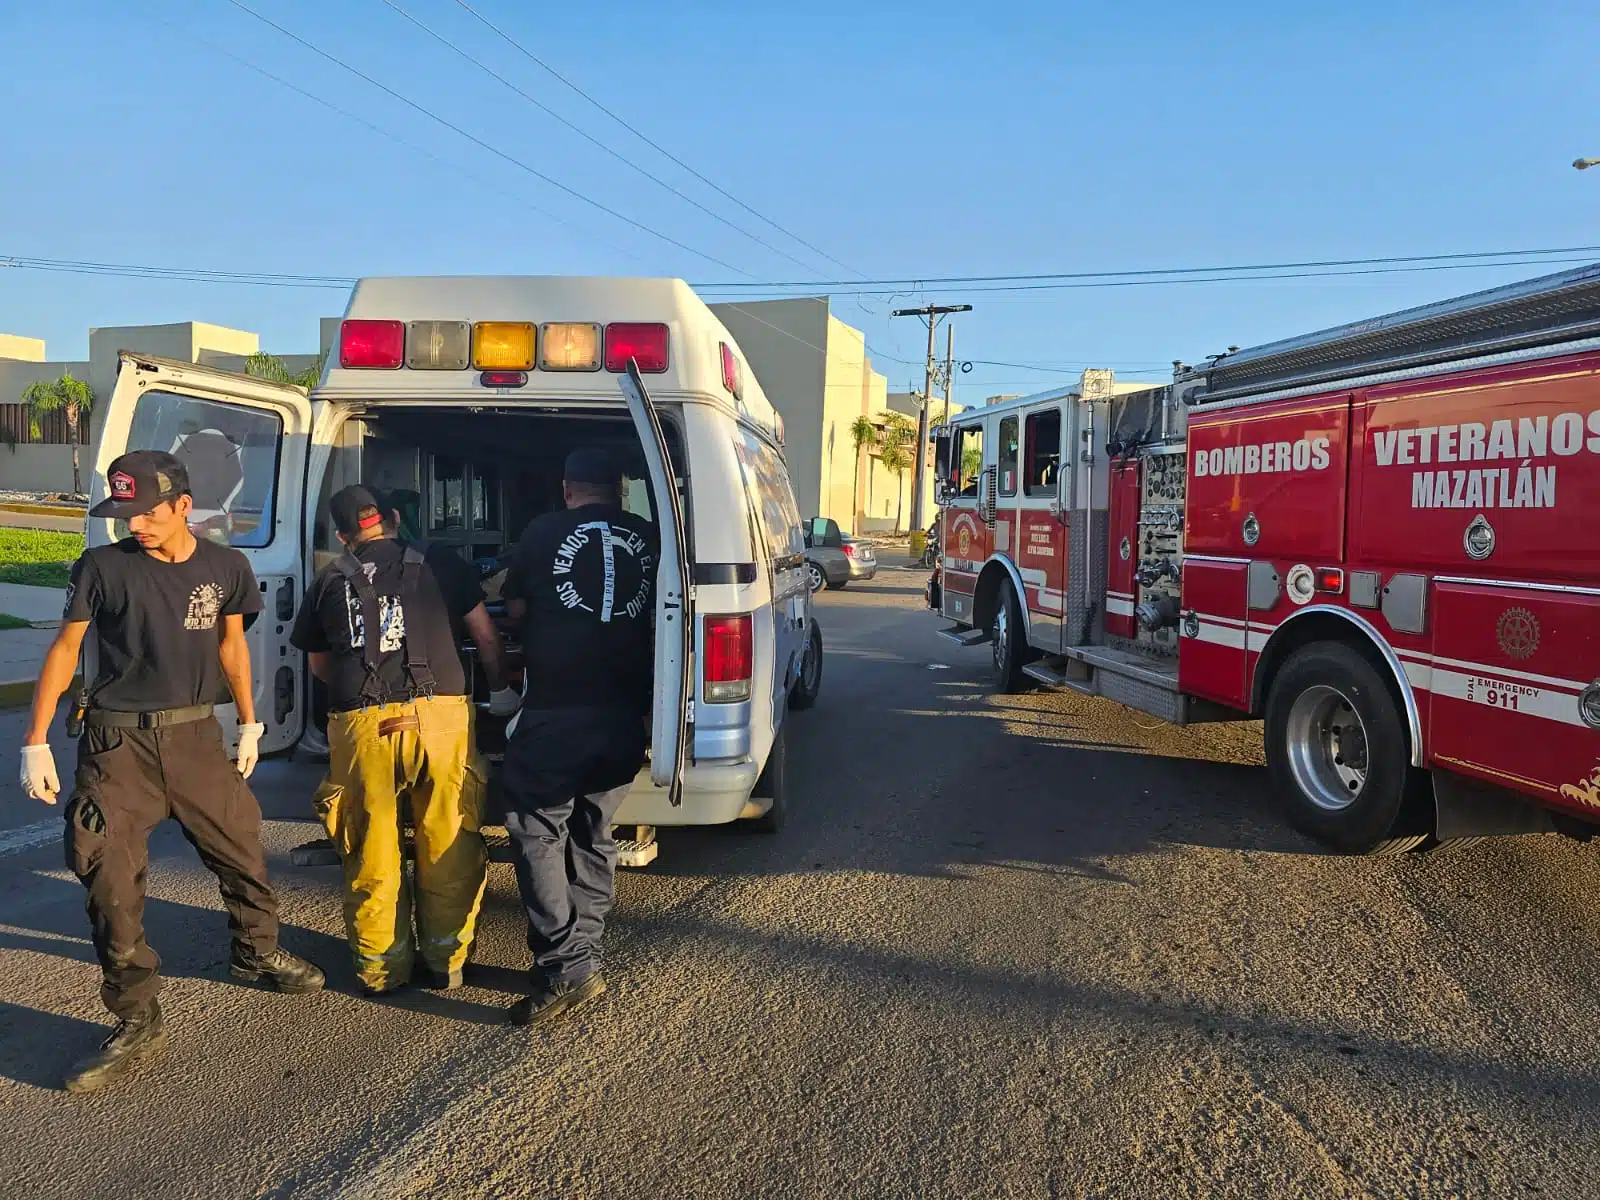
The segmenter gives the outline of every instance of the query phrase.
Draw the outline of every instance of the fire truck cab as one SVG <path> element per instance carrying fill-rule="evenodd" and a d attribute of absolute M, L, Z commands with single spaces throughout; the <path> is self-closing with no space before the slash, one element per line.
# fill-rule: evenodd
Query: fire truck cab
<path fill-rule="evenodd" d="M 1217 357 L 1198 367 L 1179 366 L 1170 385 L 1121 394 L 1093 383 L 963 413 L 936 436 L 943 553 L 929 595 L 958 643 L 991 645 L 996 689 L 1074 688 L 1180 723 L 1261 718 L 1274 788 L 1295 825 L 1346 852 L 1391 853 L 1473 837 L 1555 829 L 1586 839 L 1600 822 L 1600 266 L 1592 266 Z"/>

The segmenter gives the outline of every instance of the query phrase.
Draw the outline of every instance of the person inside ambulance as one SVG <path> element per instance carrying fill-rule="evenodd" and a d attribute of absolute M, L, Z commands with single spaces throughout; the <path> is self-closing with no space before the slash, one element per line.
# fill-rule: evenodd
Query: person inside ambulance
<path fill-rule="evenodd" d="M 369 996 L 395 991 L 418 977 L 429 988 L 460 987 L 486 878 L 486 852 L 480 831 L 485 777 L 472 744 L 471 700 L 458 649 L 463 633 L 472 636 L 491 687 L 490 710 L 504 716 L 516 710 L 518 694 L 506 686 L 503 652 L 474 573 L 442 545 L 429 550 L 388 537 L 382 504 L 369 488 L 352 484 L 330 498 L 330 515 L 346 551 L 311 582 L 290 639 L 309 656 L 310 669 L 328 688 L 329 773 L 314 803 L 344 862 L 344 920 L 357 974 Z M 403 823 L 415 832 L 415 918 L 401 839 Z M 400 813 L 401 796 L 408 796 L 408 812 Z"/>
<path fill-rule="evenodd" d="M 45 658 L 22 751 L 22 782 L 28 795 L 53 805 L 61 788 L 46 735 L 58 702 L 73 677 L 84 635 L 94 625 L 99 668 L 84 697 L 76 777 L 65 817 L 66 861 L 86 888 L 93 944 L 102 968 L 101 998 L 119 1022 L 96 1054 L 74 1068 L 65 1086 L 74 1093 L 100 1088 L 164 1051 L 168 1036 L 158 1001 L 160 960 L 145 938 L 143 918 L 150 833 L 167 817 L 174 818 L 218 881 L 230 915 L 232 976 L 291 994 L 322 989 L 325 976 L 316 966 L 280 947 L 277 902 L 269 883 L 260 834 L 261 810 L 245 782 L 256 765 L 263 724 L 256 723 L 245 620 L 262 609 L 261 593 L 247 559 L 238 550 L 194 536 L 187 522 L 193 499 L 185 465 L 168 452 L 134 451 L 114 459 L 107 471 L 108 495 L 88 515 L 128 521 L 129 538 L 89 550 L 75 563 L 60 629 Z M 231 693 L 239 717 L 237 766 L 231 761 L 212 706 Z"/>

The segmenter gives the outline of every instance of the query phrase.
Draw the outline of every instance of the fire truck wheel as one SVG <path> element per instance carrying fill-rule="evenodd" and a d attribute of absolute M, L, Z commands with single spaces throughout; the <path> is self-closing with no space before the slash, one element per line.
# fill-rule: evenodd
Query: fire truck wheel
<path fill-rule="evenodd" d="M 1265 748 L 1275 788 L 1293 825 L 1347 853 L 1376 855 L 1400 853 L 1424 844 L 1428 829 L 1410 827 L 1420 809 L 1408 802 L 1413 783 L 1403 719 L 1398 705 L 1377 668 L 1355 649 L 1341 642 L 1318 642 L 1299 649 L 1284 665 L 1273 683 L 1265 715 Z"/>
<path fill-rule="evenodd" d="M 823 638 L 818 621 L 811 619 L 798 676 L 789 696 L 789 707 L 793 710 L 804 710 L 814 707 L 820 691 L 823 672 Z"/>
<path fill-rule="evenodd" d="M 994 616 L 990 629 L 993 654 L 994 685 L 997 692 L 1005 694 L 1022 692 L 1027 689 L 1028 679 L 1021 671 L 1028 658 L 1020 609 L 1013 588 L 1007 583 L 1001 583 Z"/>

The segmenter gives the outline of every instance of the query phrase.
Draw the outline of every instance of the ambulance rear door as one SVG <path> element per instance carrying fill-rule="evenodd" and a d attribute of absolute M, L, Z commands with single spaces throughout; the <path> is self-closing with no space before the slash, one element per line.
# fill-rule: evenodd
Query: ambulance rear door
<path fill-rule="evenodd" d="M 304 725 L 304 655 L 289 644 L 290 631 L 305 589 L 302 519 L 307 450 L 312 419 L 310 402 L 302 389 L 193 364 L 122 352 L 114 392 L 105 409 L 91 485 L 90 506 L 106 498 L 105 474 L 111 462 L 126 451 L 142 449 L 170 452 L 186 464 L 195 501 L 189 524 L 195 534 L 240 550 L 253 567 L 264 610 L 246 621 L 257 719 L 266 726 L 260 749 L 264 753 L 287 749 L 299 739 Z M 127 535 L 126 522 L 89 518 L 85 535 L 89 547 L 109 544 Z M 236 711 L 230 702 L 216 712 L 230 747 L 236 743 Z M 86 640 L 86 678 L 93 679 L 95 650 L 92 637 Z"/>
<path fill-rule="evenodd" d="M 657 575 L 654 688 L 651 749 L 651 779 L 656 786 L 668 789 L 671 805 L 681 805 L 685 757 L 692 738 L 693 714 L 693 597 L 685 515 L 660 419 L 633 359 L 619 381 L 642 446 L 656 513 L 662 560 Z"/>

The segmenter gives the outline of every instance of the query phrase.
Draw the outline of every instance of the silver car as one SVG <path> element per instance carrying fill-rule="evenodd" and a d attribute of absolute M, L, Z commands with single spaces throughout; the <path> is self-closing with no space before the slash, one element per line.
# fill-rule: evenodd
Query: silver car
<path fill-rule="evenodd" d="M 807 522 L 805 539 L 807 572 L 811 590 L 816 593 L 824 588 L 839 589 L 854 581 L 870 580 L 875 577 L 878 566 L 873 543 L 842 534 L 836 522 L 829 518 L 816 517 Z"/>

